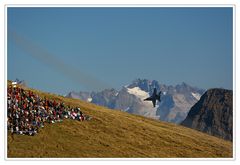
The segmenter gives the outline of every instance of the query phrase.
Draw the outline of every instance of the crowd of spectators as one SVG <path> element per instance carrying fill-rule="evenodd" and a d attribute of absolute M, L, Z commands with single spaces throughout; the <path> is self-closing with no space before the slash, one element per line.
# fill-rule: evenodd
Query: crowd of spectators
<path fill-rule="evenodd" d="M 27 135 L 34 135 L 38 133 L 39 128 L 44 127 L 44 123 L 54 123 L 63 121 L 64 118 L 67 118 L 81 121 L 86 120 L 90 120 L 91 117 L 84 115 L 79 107 L 74 107 L 67 106 L 62 102 L 57 102 L 54 100 L 47 99 L 46 97 L 42 98 L 39 95 L 35 94 L 31 91 L 27 91 L 15 85 L 10 85 L 7 90 L 7 126 L 8 130 L 12 133 Z"/>

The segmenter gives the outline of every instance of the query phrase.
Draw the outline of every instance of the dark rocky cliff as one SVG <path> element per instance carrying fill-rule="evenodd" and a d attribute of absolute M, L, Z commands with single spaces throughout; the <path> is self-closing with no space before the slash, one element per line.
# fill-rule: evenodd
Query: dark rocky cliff
<path fill-rule="evenodd" d="M 233 120 L 233 94 L 232 90 L 220 89 L 211 89 L 206 92 L 205 93 L 201 98 L 191 109 L 188 114 L 186 118 L 181 124 L 187 127 L 189 127 L 209 134 L 215 136 L 220 137 L 227 140 L 231 140 L 232 142 Z"/>

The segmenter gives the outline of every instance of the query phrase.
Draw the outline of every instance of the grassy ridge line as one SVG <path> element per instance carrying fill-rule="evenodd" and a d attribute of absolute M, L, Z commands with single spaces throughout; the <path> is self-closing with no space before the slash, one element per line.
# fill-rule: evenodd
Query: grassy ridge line
<path fill-rule="evenodd" d="M 179 157 L 232 157 L 232 143 L 194 130 L 177 125 L 146 118 L 141 116 L 129 114 L 128 113 L 114 110 L 92 104 L 76 99 L 65 98 L 61 96 L 41 92 L 33 89 L 25 88 L 26 90 L 30 90 L 38 94 L 42 97 L 46 96 L 47 98 L 62 101 L 72 106 L 80 106 L 83 112 L 84 113 L 93 117 L 91 121 L 80 122 L 71 120 L 65 120 L 61 123 L 46 125 L 45 128 L 41 129 L 38 135 L 33 137 L 16 135 L 8 136 L 8 157 L 89 157 L 93 158 L 98 157 L 162 157 L 170 158 Z"/>

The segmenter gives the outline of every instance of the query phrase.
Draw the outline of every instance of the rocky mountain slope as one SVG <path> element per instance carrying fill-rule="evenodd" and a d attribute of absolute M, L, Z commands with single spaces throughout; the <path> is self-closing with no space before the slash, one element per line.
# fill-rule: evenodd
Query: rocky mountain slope
<path fill-rule="evenodd" d="M 181 124 L 188 127 L 204 132 L 208 133 L 208 134 L 223 138 L 227 140 L 231 140 L 232 142 L 233 126 L 233 93 L 231 90 L 221 89 L 209 89 L 201 98 L 191 109 L 187 117 Z"/>
<path fill-rule="evenodd" d="M 100 92 L 70 92 L 66 97 L 79 99 L 83 100 L 99 105 L 107 107 L 113 109 L 119 109 L 123 111 L 148 117 L 161 120 L 175 123 L 179 123 L 183 121 L 186 117 L 191 107 L 199 100 L 201 95 L 205 92 L 203 89 L 196 88 L 184 83 L 174 86 L 169 86 L 162 84 L 155 80 L 150 81 L 146 79 L 136 79 L 130 84 L 123 87 L 118 91 L 114 89 L 107 89 Z M 157 102 L 156 106 L 154 109 L 151 102 L 147 102 L 142 100 L 148 97 L 152 94 L 154 88 L 157 88 L 157 92 L 161 90 L 163 94 L 162 94 L 161 98 L 162 102 Z"/>

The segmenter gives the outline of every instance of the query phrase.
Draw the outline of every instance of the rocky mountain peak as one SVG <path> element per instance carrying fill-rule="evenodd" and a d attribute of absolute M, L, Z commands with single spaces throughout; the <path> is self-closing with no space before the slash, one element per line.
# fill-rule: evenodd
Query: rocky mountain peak
<path fill-rule="evenodd" d="M 208 133 L 208 134 L 223 138 L 227 140 L 232 140 L 232 135 L 233 117 L 232 119 L 233 111 L 233 104 L 232 100 L 233 94 L 232 90 L 223 89 L 217 88 L 213 88 L 215 89 L 210 89 L 206 92 L 204 94 L 198 102 L 193 106 L 189 112 L 187 117 L 186 118 L 181 124 L 188 127 L 199 130 L 200 131 Z"/>
<path fill-rule="evenodd" d="M 79 96 L 73 96 L 77 93 L 72 93 L 71 97 L 72 96 L 103 106 L 113 109 L 118 109 L 132 113 L 166 121 L 170 122 L 179 123 L 183 121 L 186 117 L 188 112 L 193 105 L 198 101 L 200 97 L 204 92 L 204 90 L 200 90 L 185 83 L 178 85 L 174 86 L 162 84 L 155 80 L 141 79 L 139 78 L 134 80 L 131 84 L 124 87 L 118 91 L 114 89 L 106 89 L 102 91 L 98 92 L 92 92 L 88 94 L 79 92 Z M 162 90 L 161 102 L 157 102 L 155 109 L 151 102 L 142 101 L 153 93 L 154 88 L 156 88 L 158 92 Z"/>

